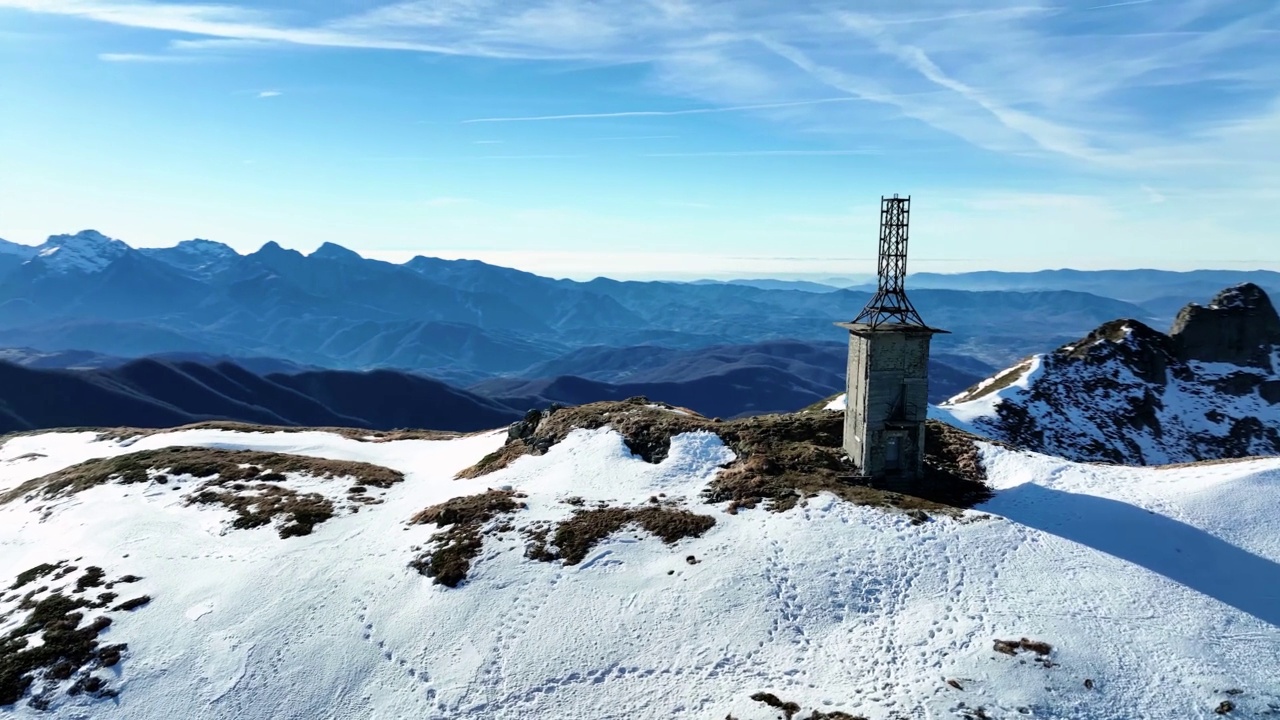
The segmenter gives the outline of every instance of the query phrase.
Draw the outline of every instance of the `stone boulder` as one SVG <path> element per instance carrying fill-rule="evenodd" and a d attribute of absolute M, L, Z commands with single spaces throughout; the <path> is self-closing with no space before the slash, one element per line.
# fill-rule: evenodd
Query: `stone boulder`
<path fill-rule="evenodd" d="M 1276 346 L 1280 346 L 1280 318 L 1265 291 L 1254 283 L 1244 283 L 1222 291 L 1206 306 L 1190 304 L 1182 309 L 1176 317 L 1170 333 L 1176 352 L 1181 359 L 1209 362 L 1221 362 L 1272 370 L 1272 354 Z"/>

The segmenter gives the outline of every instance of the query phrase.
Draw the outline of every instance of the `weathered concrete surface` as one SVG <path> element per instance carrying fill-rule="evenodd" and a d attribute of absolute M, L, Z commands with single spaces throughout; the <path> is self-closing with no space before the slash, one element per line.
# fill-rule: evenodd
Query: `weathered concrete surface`
<path fill-rule="evenodd" d="M 924 452 L 924 426 L 928 410 L 928 355 L 933 329 L 913 327 L 869 330 L 850 325 L 842 325 L 850 330 L 844 447 L 861 474 L 873 476 L 896 474 L 906 477 L 918 477 L 922 471 Z"/>

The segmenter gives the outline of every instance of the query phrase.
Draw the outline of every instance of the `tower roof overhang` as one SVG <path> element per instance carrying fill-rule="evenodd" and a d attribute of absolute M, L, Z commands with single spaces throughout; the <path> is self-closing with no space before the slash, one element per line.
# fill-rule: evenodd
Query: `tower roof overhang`
<path fill-rule="evenodd" d="M 855 334 L 864 335 L 897 333 L 902 334 L 950 334 L 950 331 L 916 324 L 890 323 L 883 323 L 875 325 L 853 322 L 836 322 L 836 326 L 844 328 Z"/>

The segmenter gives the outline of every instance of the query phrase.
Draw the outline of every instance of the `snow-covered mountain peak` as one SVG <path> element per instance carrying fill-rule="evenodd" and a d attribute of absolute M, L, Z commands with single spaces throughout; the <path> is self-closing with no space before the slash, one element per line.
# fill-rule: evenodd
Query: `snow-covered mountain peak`
<path fill-rule="evenodd" d="M 1280 454 L 1280 321 L 1266 293 L 1253 284 L 1223 290 L 1208 306 L 1190 305 L 1180 313 L 1169 336 L 1131 318 L 1104 323 L 1081 340 L 1030 359 L 945 402 L 938 413 L 981 434 L 1040 451 L 1078 460 L 1138 464 L 1156 464 Z"/>
<path fill-rule="evenodd" d="M 179 242 L 174 248 L 193 256 L 203 256 L 212 260 L 231 257 L 239 255 L 234 249 L 223 243 L 201 238 L 195 238 Z"/>
<path fill-rule="evenodd" d="M 93 273 L 101 271 L 113 262 L 131 251 L 130 247 L 123 242 L 104 235 L 95 230 L 84 230 L 72 235 L 57 235 L 49 237 L 44 243 L 37 248 L 35 258 L 27 262 L 39 262 L 51 272 L 62 274 L 71 273 Z"/>
<path fill-rule="evenodd" d="M 164 248 L 149 248 L 141 250 L 143 254 L 151 258 L 198 275 L 206 276 L 227 268 L 240 256 L 234 249 L 220 242 L 197 238 L 183 241 L 172 247 Z"/>

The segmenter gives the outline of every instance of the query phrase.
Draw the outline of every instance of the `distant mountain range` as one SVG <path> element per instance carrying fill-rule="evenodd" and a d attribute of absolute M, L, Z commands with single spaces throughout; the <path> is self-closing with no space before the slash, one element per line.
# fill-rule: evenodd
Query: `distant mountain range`
<path fill-rule="evenodd" d="M 944 419 L 1022 447 L 1075 460 L 1129 464 L 1161 464 L 1280 454 L 1280 318 L 1266 293 L 1256 284 L 1242 284 L 1219 292 L 1208 305 L 1189 304 L 1181 311 L 1167 335 L 1133 318 L 1107 322 L 1083 338 L 1049 353 L 1038 354 L 955 397 L 938 409 Z"/>
<path fill-rule="evenodd" d="M 280 426 L 334 426 L 375 429 L 422 428 L 471 431 L 503 426 L 521 415 L 512 408 L 434 380 L 392 371 L 316 371 L 293 374 L 258 375 L 231 363 L 213 365 L 143 359 L 105 370 L 38 370 L 0 361 L 0 432 L 61 427 L 167 427 L 211 420 L 228 420 Z"/>
<path fill-rule="evenodd" d="M 0 241 L 0 349 L 0 358 L 33 369 L 97 369 L 107 376 L 144 357 L 164 368 L 233 366 L 258 377 L 297 376 L 329 370 L 391 370 L 394 376 L 438 379 L 441 391 L 468 393 L 507 412 L 540 405 L 645 395 L 721 417 L 802 407 L 843 387 L 845 356 L 842 332 L 831 323 L 851 318 L 866 302 L 869 292 L 798 281 L 743 280 L 688 283 L 557 280 L 470 260 L 449 261 L 419 256 L 401 265 L 368 259 L 330 242 L 307 255 L 270 243 L 245 256 L 220 243 L 197 238 L 169 248 L 137 249 L 92 230 L 69 235 L 54 235 L 37 248 Z M 953 331 L 935 341 L 931 399 L 938 402 L 1018 359 L 1065 343 L 1118 316 L 1149 324 L 1163 322 L 1178 294 L 1233 274 L 1215 270 L 1197 273 L 1052 271 L 1043 273 L 981 273 L 911 276 L 913 301 L 930 324 Z M 132 386 L 129 391 L 169 404 L 183 420 L 209 414 L 202 407 Z M 376 413 L 356 414 L 350 420 L 359 426 L 382 427 L 392 421 Z M 14 428 L 36 417 L 26 409 L 14 419 Z M 42 421 L 83 424 L 77 417 L 50 417 Z M 287 425 L 303 422 L 269 407 Z M 332 414 L 346 416 L 349 409 L 322 404 Z M 1133 303 L 1105 296 L 1106 292 L 1133 298 Z M 1274 273 L 1252 273 L 1271 283 Z"/>
<path fill-rule="evenodd" d="M 1087 271 L 1066 269 L 1029 272 L 982 271 L 956 274 L 918 273 L 910 275 L 908 282 L 911 287 L 976 291 L 1012 291 L 1019 292 L 1066 291 L 1083 292 L 1118 299 L 1172 314 L 1194 298 L 1211 296 L 1223 287 L 1252 282 L 1273 294 L 1280 293 L 1280 272 L 1261 270 L 1199 270 L 1180 272 L 1149 269 Z"/>
<path fill-rule="evenodd" d="M 1034 292 L 1061 290 L 1089 293 L 1140 304 L 1172 302 L 1177 297 L 1180 301 L 1175 311 L 1190 297 L 1205 296 L 1224 286 L 1252 282 L 1273 293 L 1280 289 L 1280 273 L 1264 270 L 1208 270 L 1174 271 L 1149 269 L 1103 270 L 1056 269 L 1027 272 L 983 271 L 956 273 L 910 272 L 907 281 L 912 288 L 949 289 L 956 290 Z M 783 279 L 702 280 L 697 283 L 726 283 L 773 289 L 796 289 L 814 292 L 831 292 L 839 289 L 874 290 L 876 283 L 874 275 L 842 278 L 825 278 L 817 280 Z"/>
<path fill-rule="evenodd" d="M 176 352 L 239 357 L 275 357 L 299 364 L 344 369 L 392 367 L 437 374 L 454 382 L 477 381 L 498 375 L 528 376 L 528 370 L 585 347 L 655 345 L 679 350 L 787 339 L 829 343 L 842 338 L 832 322 L 849 319 L 867 302 L 868 292 L 843 290 L 822 293 L 793 289 L 768 289 L 733 283 L 709 284 L 557 280 L 477 262 L 418 257 L 401 265 L 366 259 L 340 246 L 327 243 L 307 256 L 271 242 L 247 256 L 209 240 L 189 240 L 171 248 L 137 250 L 94 231 L 52 237 L 37 248 L 8 243 L 0 253 L 0 346 L 32 348 L 41 351 L 81 350 L 126 357 Z M 952 331 L 937 348 L 999 366 L 1034 351 L 1054 346 L 1116 316 L 1147 317 L 1144 308 L 1097 295 L 1063 290 L 1021 293 L 922 289 L 912 293 L 916 305 L 931 323 Z"/>
<path fill-rule="evenodd" d="M 44 354 L 32 351 L 0 353 L 0 432 L 71 426 L 118 426 L 165 427 L 208 420 L 227 420 L 287 426 L 336 425 L 375 429 L 410 427 L 465 431 L 501 426 L 532 408 L 643 396 L 726 418 L 755 413 L 794 411 L 843 388 L 844 345 L 835 342 L 814 346 L 793 341 L 681 351 L 659 348 L 603 348 L 542 369 L 548 376 L 541 379 L 497 378 L 463 389 L 412 372 L 385 370 L 363 372 L 310 369 L 263 357 L 239 360 L 180 354 L 132 360 L 86 353 Z M 960 370 L 939 360 L 932 364 L 932 397 L 942 399 L 976 382 L 983 373 L 960 359 L 969 369 Z M 625 358 L 646 355 L 651 362 L 639 372 L 625 371 Z M 57 368 L 61 362 L 79 369 Z"/>

